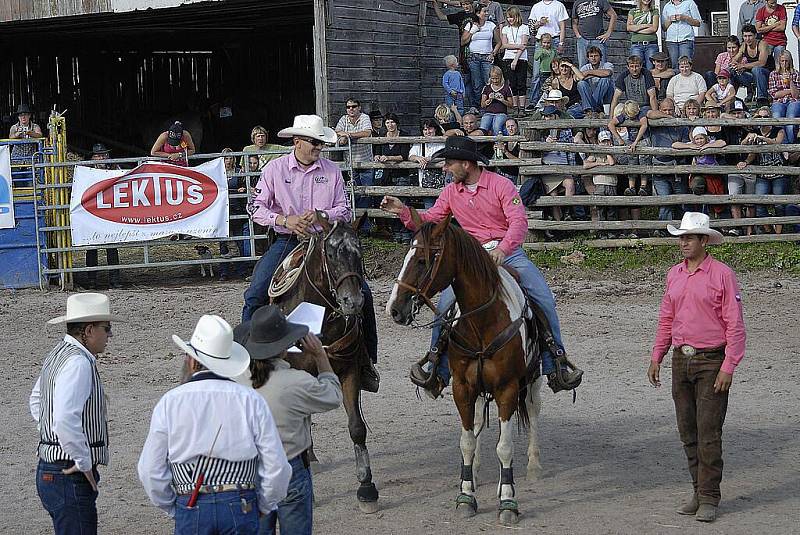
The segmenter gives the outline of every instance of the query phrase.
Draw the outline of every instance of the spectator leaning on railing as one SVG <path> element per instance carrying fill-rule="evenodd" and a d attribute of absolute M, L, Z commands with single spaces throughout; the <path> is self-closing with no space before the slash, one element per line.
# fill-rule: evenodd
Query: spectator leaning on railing
<path fill-rule="evenodd" d="M 243 147 L 242 152 L 275 151 L 271 154 L 262 154 L 258 155 L 259 163 L 259 171 L 270 161 L 278 158 L 284 154 L 281 152 L 285 147 L 268 143 L 269 133 L 263 126 L 257 125 L 252 128 L 250 136 L 251 144 Z M 242 156 L 240 161 L 240 165 L 243 169 L 247 166 L 246 157 Z"/>
<path fill-rule="evenodd" d="M 589 177 L 584 177 L 584 182 L 591 182 L 593 186 L 592 189 L 592 195 L 604 196 L 615 196 L 617 188 L 617 175 L 611 174 L 603 174 L 603 168 L 615 165 L 615 159 L 612 154 L 586 154 L 583 165 L 584 169 L 596 169 L 599 173 Z M 614 220 L 616 217 L 616 209 L 612 206 L 599 206 L 591 208 L 591 221 Z M 598 144 L 607 147 L 612 147 L 612 134 L 607 130 L 599 131 L 598 138 Z M 612 237 L 607 235 L 602 237 Z"/>
<path fill-rule="evenodd" d="M 755 194 L 755 175 L 743 174 L 728 174 L 728 195 Z M 750 132 L 746 126 L 726 126 L 724 132 L 725 139 L 728 145 L 742 145 L 744 140 Z M 747 108 L 743 101 L 735 100 L 730 112 L 721 116 L 724 118 L 747 119 Z M 740 162 L 746 160 L 747 152 L 737 154 L 728 154 L 724 157 L 726 165 L 736 165 Z M 738 205 L 730 205 L 732 219 L 742 219 L 742 207 Z M 751 204 L 744 207 L 746 217 L 753 217 L 754 210 Z M 734 227 L 728 230 L 728 234 L 734 236 L 740 236 L 741 230 Z M 752 232 L 752 227 L 748 226 L 746 231 L 749 236 Z"/>
<path fill-rule="evenodd" d="M 655 67 L 652 59 L 655 54 L 659 52 L 658 35 L 660 20 L 658 9 L 654 5 L 654 0 L 637 0 L 637 6 L 629 11 L 626 26 L 627 31 L 630 32 L 630 55 L 638 55 L 649 71 Z"/>
<path fill-rule="evenodd" d="M 620 101 L 632 100 L 638 103 L 641 108 L 653 109 L 657 109 L 656 92 L 655 82 L 650 71 L 644 70 L 641 58 L 637 56 L 629 56 L 627 59 L 627 67 L 626 71 L 617 76 L 614 93 L 609 109 L 613 112 Z"/>
<path fill-rule="evenodd" d="M 688 142 L 689 135 L 688 126 L 660 126 L 650 125 L 649 130 L 652 147 L 665 148 L 671 148 L 675 142 Z M 667 196 L 673 194 L 687 194 L 687 177 L 683 175 L 667 175 L 655 174 L 653 178 L 653 194 L 660 196 Z M 660 102 L 658 110 L 648 110 L 647 115 L 648 120 L 663 119 L 671 119 L 675 117 L 676 108 L 673 99 L 666 98 Z M 654 155 L 652 162 L 654 166 L 664 166 L 673 167 L 678 165 L 678 159 L 671 155 Z M 674 206 L 666 205 L 659 208 L 659 219 L 663 221 L 675 220 Z M 660 230 L 653 233 L 658 237 L 663 237 L 664 233 Z"/>
<path fill-rule="evenodd" d="M 438 142 L 430 143 L 418 143 L 413 145 L 409 151 L 408 160 L 417 163 L 420 167 L 418 174 L 418 186 L 425 188 L 443 188 L 445 184 L 445 174 L 442 168 L 428 168 L 433 154 L 444 148 L 444 143 Z M 432 137 L 442 135 L 441 130 L 437 121 L 432 119 L 428 119 L 422 122 L 421 132 L 423 137 Z M 423 199 L 423 205 L 427 208 L 432 207 L 435 202 L 435 198 L 427 197 Z"/>
<path fill-rule="evenodd" d="M 631 154 L 618 159 L 621 165 L 635 165 L 645 167 L 650 166 L 650 156 L 634 154 L 638 145 L 649 146 L 649 138 L 645 137 L 648 129 L 648 121 L 646 115 L 646 110 L 642 110 L 634 100 L 627 100 L 624 105 L 622 114 L 612 117 L 607 127 L 618 145 L 629 147 Z M 628 177 L 628 187 L 623 193 L 627 196 L 648 196 L 648 176 L 644 174 L 638 175 L 631 173 Z M 639 122 L 639 127 L 627 127 L 625 140 L 621 137 L 618 131 L 618 126 L 625 122 Z M 636 186 L 637 176 L 640 182 L 638 190 Z"/>
<path fill-rule="evenodd" d="M 673 142 L 673 149 L 697 151 L 698 155 L 693 158 L 692 164 L 696 166 L 718 166 L 716 155 L 703 153 L 704 149 L 725 147 L 726 143 L 723 139 L 711 139 L 706 128 L 698 126 L 691 131 L 691 143 Z M 700 171 L 691 174 L 689 180 L 689 188 L 695 195 L 720 195 L 725 194 L 721 176 L 712 174 L 704 174 Z M 711 206 L 714 217 L 719 217 L 723 206 Z"/>

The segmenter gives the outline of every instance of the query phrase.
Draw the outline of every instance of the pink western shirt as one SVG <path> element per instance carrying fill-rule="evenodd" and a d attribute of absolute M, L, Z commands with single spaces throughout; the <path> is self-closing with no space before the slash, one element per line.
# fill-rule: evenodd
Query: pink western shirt
<path fill-rule="evenodd" d="M 523 243 L 528 229 L 526 212 L 516 187 L 509 179 L 484 169 L 481 174 L 475 191 L 471 191 L 462 183 L 450 183 L 442 191 L 432 208 L 419 214 L 424 222 L 439 222 L 449 214 L 453 215 L 464 230 L 483 244 L 493 240 L 500 240 L 498 247 L 508 256 Z M 399 216 L 404 225 L 412 230 L 416 229 L 410 215 L 410 210 L 407 206 Z"/>
<path fill-rule="evenodd" d="M 652 361 L 660 363 L 671 346 L 689 345 L 701 349 L 707 349 L 725 346 L 725 358 L 721 367 L 722 371 L 732 374 L 744 356 L 746 337 L 740 294 L 735 274 L 731 268 L 708 255 L 693 273 L 689 273 L 686 261 L 672 267 L 667 275 L 666 288 L 660 309 L 657 334 L 652 353 Z"/>
<path fill-rule="evenodd" d="M 255 191 L 252 217 L 255 222 L 265 226 L 273 226 L 278 233 L 289 234 L 289 230 L 275 223 L 279 215 L 300 215 L 308 210 L 317 209 L 327 213 L 330 221 L 346 221 L 350 219 L 350 210 L 347 205 L 343 179 L 340 169 L 330 160 L 322 158 L 307 168 L 301 167 L 292 152 L 268 163 L 263 169 Z"/>

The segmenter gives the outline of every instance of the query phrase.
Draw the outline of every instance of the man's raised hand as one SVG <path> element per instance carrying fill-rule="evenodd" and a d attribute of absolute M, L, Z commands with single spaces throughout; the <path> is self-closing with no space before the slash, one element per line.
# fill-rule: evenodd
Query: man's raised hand
<path fill-rule="evenodd" d="M 397 197 L 391 196 L 384 196 L 379 207 L 384 211 L 395 214 L 400 214 L 406 206 Z"/>

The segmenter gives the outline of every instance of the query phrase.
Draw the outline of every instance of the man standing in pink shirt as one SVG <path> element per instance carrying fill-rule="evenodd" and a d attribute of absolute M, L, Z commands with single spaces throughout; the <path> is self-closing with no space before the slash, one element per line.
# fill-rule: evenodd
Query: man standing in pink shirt
<path fill-rule="evenodd" d="M 680 250 L 685 260 L 669 269 L 665 292 L 660 309 L 657 334 L 648 371 L 648 379 L 653 386 L 660 387 L 660 364 L 669 348 L 673 346 L 672 367 L 672 391 L 679 433 L 687 458 L 694 489 L 692 497 L 676 511 L 680 514 L 693 516 L 700 522 L 713 522 L 716 518 L 723 467 L 721 435 L 727 408 L 728 394 L 735 368 L 744 357 L 746 336 L 739 289 L 735 274 L 729 266 L 711 257 L 706 251 L 706 246 L 722 243 L 722 235 L 709 227 L 709 217 L 703 213 L 686 212 L 679 228 L 667 225 L 669 233 L 679 237 Z"/>
<path fill-rule="evenodd" d="M 521 248 L 528 229 L 527 216 L 517 189 L 509 179 L 479 166 L 478 161 L 488 165 L 488 159 L 478 152 L 476 141 L 464 136 L 447 137 L 445 148 L 432 155 L 432 159 L 445 159 L 444 170 L 452 174 L 453 181 L 444 188 L 432 208 L 419 214 L 424 222 L 439 222 L 451 213 L 464 230 L 480 242 L 497 265 L 508 265 L 518 272 L 521 286 L 532 300 L 541 308 L 548 322 L 560 355 L 565 355 L 554 297 L 542 274 Z M 546 350 L 542 356 L 542 373 L 549 377 L 549 385 L 554 392 L 573 389 L 580 384 L 583 372 L 566 363 L 565 357 L 557 358 Z M 435 380 L 418 364 L 411 369 L 411 381 L 424 388 L 435 399 L 449 381 L 450 373 L 446 354 L 442 353 L 434 373 L 439 376 Z M 408 229 L 416 230 L 408 208 L 397 197 L 385 196 L 380 204 L 383 210 L 397 215 Z M 436 313 L 442 314 L 456 301 L 451 287 L 441 293 Z M 431 353 L 438 354 L 443 347 L 439 343 L 440 325 L 434 324 L 432 335 Z"/>

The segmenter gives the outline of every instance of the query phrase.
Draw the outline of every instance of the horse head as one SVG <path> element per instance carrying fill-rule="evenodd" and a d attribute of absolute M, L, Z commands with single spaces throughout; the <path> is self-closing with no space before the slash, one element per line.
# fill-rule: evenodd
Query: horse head
<path fill-rule="evenodd" d="M 364 298 L 361 290 L 364 279 L 361 245 L 357 236 L 357 230 L 364 220 L 363 216 L 352 225 L 340 222 L 330 223 L 322 217 L 318 218 L 322 230 L 320 238 L 322 257 L 322 273 L 339 310 L 346 316 L 360 314 L 364 303 Z"/>
<path fill-rule="evenodd" d="M 450 215 L 438 223 L 423 223 L 415 209 L 411 207 L 411 217 L 418 229 L 414 236 L 409 250 L 406 255 L 400 272 L 394 285 L 386 310 L 395 322 L 402 325 L 410 325 L 420 307 L 420 301 L 435 311 L 435 307 L 431 300 L 437 293 L 449 286 L 453 279 L 455 267 L 452 256 L 444 255 L 446 232 L 450 224 Z"/>

